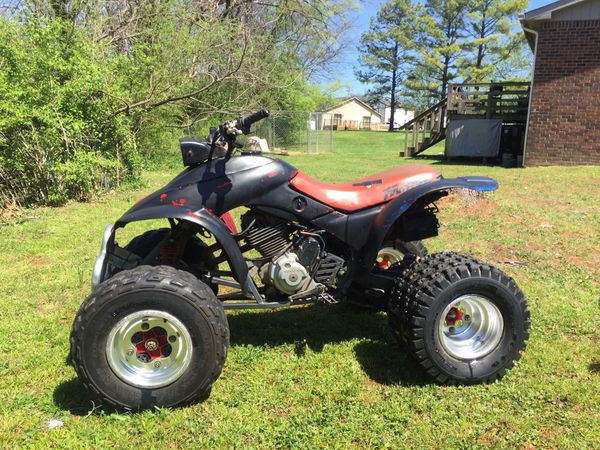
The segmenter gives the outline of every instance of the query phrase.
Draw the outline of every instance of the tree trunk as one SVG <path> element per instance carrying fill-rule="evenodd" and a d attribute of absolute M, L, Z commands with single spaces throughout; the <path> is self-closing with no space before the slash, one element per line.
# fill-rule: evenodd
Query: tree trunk
<path fill-rule="evenodd" d="M 439 99 L 437 100 L 441 101 L 446 97 L 447 93 L 448 82 L 449 62 L 449 58 L 446 56 L 444 59 L 444 66 L 442 74 L 442 78 L 441 83 L 442 81 L 441 90 L 441 95 Z"/>
<path fill-rule="evenodd" d="M 477 56 L 476 67 L 477 69 L 481 69 L 483 61 L 484 53 L 484 44 L 482 43 L 478 45 L 478 52 Z M 480 31 L 481 29 L 479 38 L 483 41 L 485 39 L 487 30 L 486 29 L 486 16 L 484 13 L 482 16 Z"/>
<path fill-rule="evenodd" d="M 394 57 L 392 73 L 392 82 L 390 94 L 390 115 L 388 131 L 390 132 L 394 132 L 395 113 L 396 105 L 396 88 L 397 80 L 398 58 L 398 43 L 396 43 L 394 47 Z"/>
<path fill-rule="evenodd" d="M 396 104 L 396 82 L 397 72 L 395 67 L 392 71 L 392 85 L 390 99 L 390 114 L 388 131 L 392 132 L 394 129 L 395 114 Z"/>

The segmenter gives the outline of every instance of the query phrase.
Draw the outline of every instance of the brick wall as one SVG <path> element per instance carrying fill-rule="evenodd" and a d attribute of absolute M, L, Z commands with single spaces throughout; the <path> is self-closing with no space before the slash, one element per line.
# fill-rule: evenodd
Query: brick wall
<path fill-rule="evenodd" d="M 567 21 L 545 22 L 539 28 L 538 46 L 525 162 L 526 166 L 541 165 L 574 165 L 591 164 L 600 165 L 600 19 L 587 21 Z"/>

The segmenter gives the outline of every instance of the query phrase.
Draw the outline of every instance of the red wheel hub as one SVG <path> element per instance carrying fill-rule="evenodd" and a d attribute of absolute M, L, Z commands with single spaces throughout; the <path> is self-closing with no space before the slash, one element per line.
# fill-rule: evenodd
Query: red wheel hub
<path fill-rule="evenodd" d="M 449 326 L 454 326 L 457 321 L 462 320 L 463 320 L 463 312 L 461 312 L 458 308 L 454 307 L 452 307 L 446 316 L 445 321 L 448 327 Z"/>
<path fill-rule="evenodd" d="M 385 270 L 389 269 L 390 265 L 389 257 L 385 256 L 384 256 L 382 260 L 378 263 L 378 267 L 381 269 Z"/>
<path fill-rule="evenodd" d="M 135 347 L 138 358 L 146 359 L 148 362 L 158 358 L 170 356 L 172 348 L 168 341 L 167 331 L 160 327 L 155 327 L 147 331 L 140 331 L 134 334 L 132 338 L 132 342 Z"/>

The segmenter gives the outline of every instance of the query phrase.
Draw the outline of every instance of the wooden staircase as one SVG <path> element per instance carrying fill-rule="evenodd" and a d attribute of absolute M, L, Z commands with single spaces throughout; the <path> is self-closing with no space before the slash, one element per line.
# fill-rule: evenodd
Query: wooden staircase
<path fill-rule="evenodd" d="M 399 155 L 408 157 L 415 156 L 446 138 L 446 127 L 448 98 L 447 97 L 439 102 L 400 127 L 399 130 L 405 132 L 404 152 Z"/>
<path fill-rule="evenodd" d="M 527 118 L 530 90 L 530 82 L 496 82 L 492 83 L 472 83 L 450 84 L 448 88 L 448 96 L 398 129 L 405 132 L 404 152 L 400 152 L 400 156 L 416 156 L 446 138 L 446 130 L 449 122 L 453 120 L 488 119 L 501 119 L 503 124 L 525 124 Z"/>

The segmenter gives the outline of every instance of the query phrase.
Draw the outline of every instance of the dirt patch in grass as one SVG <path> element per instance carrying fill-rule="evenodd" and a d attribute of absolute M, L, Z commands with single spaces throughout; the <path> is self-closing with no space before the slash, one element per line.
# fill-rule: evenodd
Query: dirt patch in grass
<path fill-rule="evenodd" d="M 42 267 L 47 265 L 50 264 L 51 261 L 47 258 L 43 257 L 34 257 L 30 259 L 31 264 L 36 267 Z"/>
<path fill-rule="evenodd" d="M 529 241 L 524 245 L 524 249 L 529 252 L 541 252 L 545 253 L 548 249 L 546 245 L 539 243 Z"/>
<path fill-rule="evenodd" d="M 576 256 L 572 255 L 566 256 L 566 260 L 571 264 L 588 270 L 592 272 L 597 271 L 600 264 L 600 258 L 598 254 L 594 255 L 580 256 Z"/>
<path fill-rule="evenodd" d="M 546 207 L 563 210 L 571 210 L 572 208 L 571 206 L 560 201 L 553 199 L 542 199 L 536 198 L 534 201 L 537 209 L 538 208 L 542 207 L 542 209 Z"/>
<path fill-rule="evenodd" d="M 0 223 L 3 222 L 10 222 L 10 221 L 15 219 L 19 214 L 19 208 L 17 204 L 16 203 L 12 203 L 7 205 L 3 208 L 0 211 Z"/>
<path fill-rule="evenodd" d="M 495 257 L 498 261 L 511 260 L 516 258 L 515 253 L 515 249 L 504 245 L 496 241 L 489 243 Z"/>
<path fill-rule="evenodd" d="M 466 216 L 488 217 L 495 212 L 496 206 L 495 202 L 492 200 L 487 198 L 483 198 L 478 200 L 474 203 L 470 205 L 466 203 L 466 207 L 464 211 Z"/>
<path fill-rule="evenodd" d="M 481 193 L 464 189 L 452 191 L 449 196 L 444 198 L 437 202 L 440 209 L 445 208 L 456 210 L 460 210 L 461 214 L 462 215 L 470 217 L 488 217 L 494 212 L 497 206 L 493 199 L 485 196 Z"/>
<path fill-rule="evenodd" d="M 533 252 L 524 255 L 521 249 L 506 246 L 496 242 L 492 242 L 490 246 L 494 256 L 496 264 L 504 266 L 528 266 L 533 265 L 533 262 L 537 259 L 533 254 Z"/>

